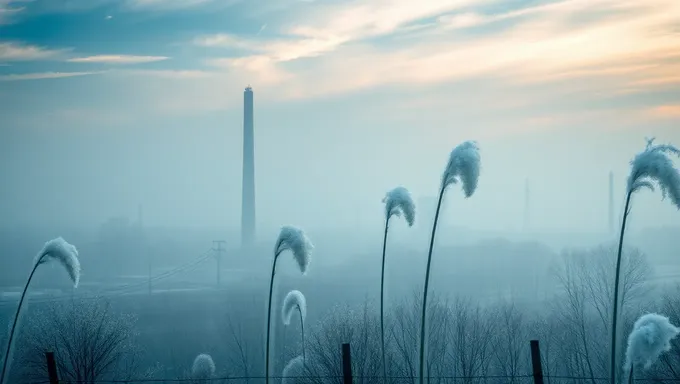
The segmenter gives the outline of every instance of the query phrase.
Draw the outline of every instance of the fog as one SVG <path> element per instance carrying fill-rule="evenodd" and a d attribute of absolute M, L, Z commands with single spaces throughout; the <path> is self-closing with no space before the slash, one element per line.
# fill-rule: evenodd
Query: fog
<path fill-rule="evenodd" d="M 449 153 L 412 142 L 408 152 L 399 147 L 414 137 L 361 135 L 343 137 L 289 127 L 288 131 L 256 116 L 256 180 L 257 240 L 253 247 L 240 247 L 240 127 L 234 115 L 230 124 L 196 128 L 93 130 L 59 129 L 36 136 L 9 130 L 2 178 L 7 181 L 2 202 L 4 226 L 0 238 L 3 253 L 2 306 L 5 319 L 10 317 L 34 254 L 45 240 L 61 235 L 78 246 L 83 271 L 79 288 L 70 289 L 66 275 L 55 266 L 38 271 L 29 292 L 30 311 L 82 302 L 91 311 L 102 301 L 113 304 L 113 313 L 134 314 L 143 367 L 163 366 L 157 377 L 182 376 L 198 352 L 210 350 L 223 366 L 229 358 L 230 328 L 246 321 L 252 329 L 244 334 L 258 336 L 266 306 L 266 286 L 276 238 L 280 225 L 301 225 L 316 245 L 307 276 L 300 276 L 290 255 L 281 257 L 274 301 L 276 309 L 287 290 L 298 289 L 307 295 L 311 324 L 331 324 L 337 307 L 374 308 L 379 298 L 380 254 L 385 215 L 382 198 L 390 187 L 404 184 L 414 192 L 417 222 L 412 229 L 396 218 L 391 226 L 386 276 L 386 301 L 388 308 L 399 308 L 418 296 L 422 283 L 438 184 Z M 489 309 L 503 302 L 543 314 L 552 313 L 544 308 L 564 290 L 564 263 L 571 259 L 568 252 L 600 254 L 597 247 L 613 247 L 616 243 L 628 160 L 635 154 L 624 145 L 606 148 L 603 156 L 619 159 L 620 166 L 582 166 L 582 160 L 558 161 L 567 149 L 544 145 L 527 152 L 510 140 L 480 140 L 482 168 L 477 194 L 466 200 L 457 185 L 452 186 L 444 200 L 434 255 L 431 290 L 441 297 L 470 300 Z M 677 212 L 656 193 L 642 192 L 636 195 L 627 244 L 643 253 L 650 271 L 645 280 L 649 288 L 662 293 L 677 283 L 679 277 Z M 275 325 L 276 349 L 275 370 L 282 369 L 289 344 L 285 331 Z M 614 228 L 608 228 L 608 171 L 614 171 Z M 218 273 L 215 240 L 226 241 Z M 574 136 L 574 149 L 587 158 L 591 144 L 580 149 Z M 185 336 L 164 342 L 168 334 L 178 333 Z M 257 355 L 247 362 L 258 371 Z M 529 197 L 524 194 L 528 179 Z M 170 315 L 171 321 L 157 319 Z"/>
<path fill-rule="evenodd" d="M 629 378 L 646 383 L 680 382 L 680 164 L 675 147 L 644 147 L 653 143 L 680 146 L 678 64 L 678 5 L 668 0 L 631 1 L 577 0 L 516 2 L 377 0 L 292 1 L 126 0 L 0 0 L 0 340 L 1 384 L 73 383 L 84 384 L 169 382 L 251 384 L 340 384 L 351 378 L 359 384 L 532 384 L 623 383 Z M 255 240 L 242 245 L 242 197 L 245 130 L 244 87 L 254 90 Z M 387 211 L 383 197 L 397 185 L 407 188 L 415 204 L 415 225 Z M 291 289 L 300 291 L 306 304 L 288 325 L 282 321 L 282 302 Z M 452 150 L 471 139 L 480 149 L 457 156 L 447 169 Z M 437 200 L 445 171 L 457 180 L 446 187 L 437 222 Z M 635 190 L 624 222 L 624 205 L 631 187 Z M 348 366 L 341 352 L 347 342 L 352 350 Z M 285 370 L 290 361 L 303 363 L 294 374 Z M 384 259 L 384 311 L 381 270 Z M 305 237 L 315 246 L 307 253 Z"/>
<path fill-rule="evenodd" d="M 628 162 L 644 143 L 644 136 L 659 130 L 624 132 L 613 141 L 607 134 L 581 140 L 578 133 L 559 132 L 490 137 L 487 129 L 456 128 L 463 123 L 452 122 L 440 127 L 375 126 L 366 118 L 343 118 L 345 111 L 323 106 L 308 112 L 302 105 L 291 105 L 288 112 L 272 106 L 258 107 L 258 89 L 255 90 L 255 156 L 257 224 L 262 242 L 282 224 L 294 223 L 310 230 L 355 230 L 361 233 L 381 226 L 381 199 L 386 191 L 399 183 L 408 187 L 417 199 L 436 195 L 440 176 L 451 148 L 461 140 L 478 139 L 481 147 L 483 172 L 477 197 L 468 201 L 454 197 L 447 201 L 446 222 L 483 231 L 516 232 L 523 229 L 525 181 L 529 179 L 530 195 L 529 221 L 531 230 L 538 232 L 600 233 L 607 230 L 608 173 L 614 172 L 616 217 L 622 209 Z M 83 125 L 25 129 L 11 126 L 3 128 L 1 175 L 5 186 L 0 207 L 1 226 L 58 229 L 68 228 L 81 229 L 99 225 L 111 217 L 136 218 L 138 206 L 142 205 L 145 224 L 154 227 L 201 228 L 237 232 L 240 219 L 242 135 L 242 112 L 237 109 L 228 112 L 191 118 L 159 119 L 106 128 Z M 677 224 L 677 215 L 654 195 L 643 194 L 637 199 L 633 229 Z M 658 142 L 671 142 L 680 139 L 676 131 L 660 131 Z"/>

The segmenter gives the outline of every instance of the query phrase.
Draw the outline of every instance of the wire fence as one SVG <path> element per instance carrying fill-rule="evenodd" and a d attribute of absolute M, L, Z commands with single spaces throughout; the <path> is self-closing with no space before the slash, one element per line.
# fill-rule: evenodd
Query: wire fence
<path fill-rule="evenodd" d="M 232 383 L 236 381 L 252 383 L 265 382 L 265 376 L 229 376 L 231 377 L 195 378 L 136 379 L 122 380 L 58 380 L 58 384 L 126 384 L 159 383 L 199 383 L 203 384 Z M 531 373 L 522 375 L 490 375 L 468 376 L 432 376 L 428 378 L 428 383 L 493 383 L 534 384 L 536 379 Z M 412 384 L 419 381 L 412 376 L 368 376 L 352 375 L 353 381 L 361 383 L 390 384 Z M 341 375 L 331 376 L 327 375 L 323 376 L 305 375 L 307 376 L 269 376 L 270 381 L 279 382 L 285 378 L 288 383 L 309 383 L 342 382 L 345 377 Z M 542 377 L 545 383 L 555 382 L 592 383 L 602 383 L 609 382 L 610 378 L 600 377 L 555 376 L 547 375 Z M 668 378 L 635 378 L 633 382 L 660 383 L 680 383 L 680 379 Z M 27 384 L 51 384 L 50 380 L 25 382 Z"/>
<path fill-rule="evenodd" d="M 71 300 L 98 300 L 102 298 L 113 298 L 122 296 L 146 288 L 151 284 L 170 278 L 179 274 L 190 272 L 194 270 L 204 263 L 212 258 L 213 249 L 208 249 L 190 261 L 186 263 L 139 282 L 122 285 L 100 290 L 56 297 L 32 297 L 27 298 L 27 303 L 32 304 L 37 304 L 52 303 Z M 1 300 L 0 307 L 5 306 L 16 306 L 16 300 Z"/>

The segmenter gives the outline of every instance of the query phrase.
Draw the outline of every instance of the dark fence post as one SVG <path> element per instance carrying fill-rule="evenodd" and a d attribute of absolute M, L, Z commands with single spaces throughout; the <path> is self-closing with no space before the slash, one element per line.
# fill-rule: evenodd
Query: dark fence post
<path fill-rule="evenodd" d="M 343 375 L 343 384 L 351 384 L 353 383 L 351 363 L 351 359 L 350 344 L 345 342 L 342 346 L 342 353 Z"/>
<path fill-rule="evenodd" d="M 539 340 L 531 340 L 530 342 L 533 373 L 534 384 L 544 384 L 542 368 L 540 351 L 539 344 Z"/>
<path fill-rule="evenodd" d="M 59 379 L 58 378 L 57 369 L 54 354 L 53 352 L 45 352 L 46 358 L 47 368 L 49 379 L 50 384 L 58 384 Z"/>

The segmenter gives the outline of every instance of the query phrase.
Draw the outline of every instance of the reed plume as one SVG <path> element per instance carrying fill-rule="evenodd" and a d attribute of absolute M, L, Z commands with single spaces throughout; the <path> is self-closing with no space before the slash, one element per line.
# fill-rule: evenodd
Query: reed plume
<path fill-rule="evenodd" d="M 386 379 L 385 343 L 384 330 L 384 278 L 386 254 L 386 247 L 389 223 L 392 216 L 399 217 L 403 215 L 409 227 L 413 226 L 415 219 L 415 205 L 410 193 L 406 188 L 399 186 L 388 192 L 382 201 L 385 205 L 385 223 L 382 256 L 380 295 L 380 314 L 382 366 L 383 383 Z"/>
<path fill-rule="evenodd" d="M 282 309 L 282 319 L 285 326 L 290 325 L 291 319 L 296 310 L 299 314 L 301 330 L 302 352 L 302 358 L 305 359 L 305 343 L 304 326 L 307 312 L 307 308 L 305 296 L 299 290 L 291 290 L 286 296 L 283 302 Z"/>
<path fill-rule="evenodd" d="M 9 336 L 3 362 L 2 372 L 0 374 L 0 384 L 4 382 L 11 357 L 11 353 L 13 344 L 13 338 L 27 291 L 35 272 L 39 266 L 50 261 L 55 261 L 62 265 L 67 272 L 73 284 L 74 288 L 77 288 L 80 277 L 80 264 L 76 247 L 65 241 L 61 236 L 46 242 L 43 247 L 33 260 L 33 266 L 21 295 L 12 325 L 9 332 Z"/>
<path fill-rule="evenodd" d="M 642 316 L 636 321 L 629 336 L 624 369 L 629 370 L 629 383 L 634 381 L 634 367 L 641 367 L 648 369 L 657 361 L 661 354 L 670 350 L 671 346 L 670 341 L 680 333 L 680 329 L 673 325 L 666 316 L 654 313 L 650 313 Z"/>
<path fill-rule="evenodd" d="M 297 356 L 289 361 L 283 370 L 282 375 L 282 384 L 294 383 L 296 378 L 301 377 L 304 371 L 304 358 L 301 356 Z"/>
<path fill-rule="evenodd" d="M 214 376 L 216 367 L 212 358 L 209 354 L 199 354 L 194 360 L 192 367 L 192 378 L 200 382 L 207 382 Z"/>
<path fill-rule="evenodd" d="M 447 165 L 442 177 L 434 220 L 432 229 L 427 261 L 423 297 L 421 318 L 420 341 L 419 370 L 419 383 L 423 384 L 425 380 L 425 329 L 427 302 L 427 296 L 433 247 L 441 205 L 445 192 L 449 186 L 460 182 L 465 198 L 471 197 L 477 189 L 478 181 L 480 173 L 481 161 L 478 145 L 475 141 L 465 141 L 456 147 L 451 151 Z"/>
<path fill-rule="evenodd" d="M 271 310 L 273 287 L 277 261 L 279 256 L 285 251 L 290 250 L 302 274 L 305 275 L 310 261 L 313 245 L 302 229 L 291 226 L 283 226 L 281 230 L 274 249 L 274 259 L 272 265 L 269 293 L 268 306 L 266 338 L 265 369 L 265 384 L 269 384 L 269 366 L 270 344 L 271 318 Z"/>
<path fill-rule="evenodd" d="M 619 285 L 623 243 L 627 220 L 630 213 L 632 195 L 643 189 L 655 190 L 655 183 L 660 188 L 663 200 L 669 197 L 673 205 L 680 210 L 680 174 L 675 167 L 670 156 L 674 155 L 680 157 L 680 150 L 674 146 L 665 144 L 655 145 L 653 138 L 648 140 L 645 150 L 636 155 L 630 162 L 631 170 L 628 178 L 625 204 L 619 240 L 615 274 L 612 316 L 610 362 L 610 384 L 616 384 L 617 368 L 616 360 L 617 356 L 617 329 Z"/>

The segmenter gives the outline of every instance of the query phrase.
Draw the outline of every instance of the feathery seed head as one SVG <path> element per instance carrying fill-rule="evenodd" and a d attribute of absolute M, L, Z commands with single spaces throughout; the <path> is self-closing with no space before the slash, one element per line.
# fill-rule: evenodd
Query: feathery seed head
<path fill-rule="evenodd" d="M 275 248 L 275 257 L 277 257 L 283 252 L 287 250 L 291 251 L 303 275 L 306 273 L 310 261 L 312 249 L 315 248 L 302 229 L 292 226 L 284 226 L 281 229 Z"/>
<path fill-rule="evenodd" d="M 301 315 L 303 323 L 306 317 L 306 300 L 304 295 L 300 291 L 296 290 L 291 290 L 286 296 L 283 303 L 282 310 L 282 317 L 284 325 L 289 325 L 292 317 L 295 311 L 299 308 Z"/>
<path fill-rule="evenodd" d="M 76 288 L 78 286 L 80 275 L 80 265 L 78 257 L 78 252 L 75 246 L 65 241 L 62 237 L 60 237 L 47 241 L 40 252 L 36 256 L 34 260 L 34 264 L 42 264 L 54 259 L 65 268 Z"/>
<path fill-rule="evenodd" d="M 643 188 L 649 188 L 654 191 L 653 184 L 656 181 L 662 194 L 662 199 L 669 197 L 673 204 L 680 210 L 680 172 L 675 168 L 670 155 L 674 155 L 680 157 L 680 149 L 670 145 L 653 145 L 653 139 L 647 139 L 647 145 L 644 151 L 636 155 L 631 162 L 631 172 L 629 176 L 627 185 L 629 193 L 633 193 Z"/>
<path fill-rule="evenodd" d="M 442 190 L 447 187 L 460 181 L 466 198 L 472 196 L 477 187 L 480 173 L 480 166 L 481 160 L 479 152 L 479 148 L 476 141 L 465 141 L 454 148 L 451 152 L 447 166 L 442 177 Z"/>
<path fill-rule="evenodd" d="M 300 377 L 303 376 L 304 370 L 304 360 L 302 356 L 297 356 L 289 361 L 283 370 L 282 375 L 282 384 L 294 383 L 296 377 Z"/>
<path fill-rule="evenodd" d="M 654 313 L 642 315 L 635 323 L 633 329 L 628 339 L 628 345 L 626 353 L 625 369 L 630 369 L 631 365 L 642 366 L 647 370 L 656 361 L 663 352 L 669 351 L 671 347 L 670 341 L 680 333 L 680 329 L 671 324 L 667 317 Z"/>
<path fill-rule="evenodd" d="M 209 379 L 214 375 L 215 371 L 215 365 L 213 360 L 211 356 L 207 354 L 199 354 L 195 359 L 192 366 L 192 374 L 193 378 L 198 379 Z"/>
<path fill-rule="evenodd" d="M 415 219 L 415 205 L 409 191 L 404 187 L 399 186 L 388 192 L 382 201 L 385 205 L 386 221 L 393 215 L 398 217 L 403 214 L 409 226 L 413 226 Z"/>

